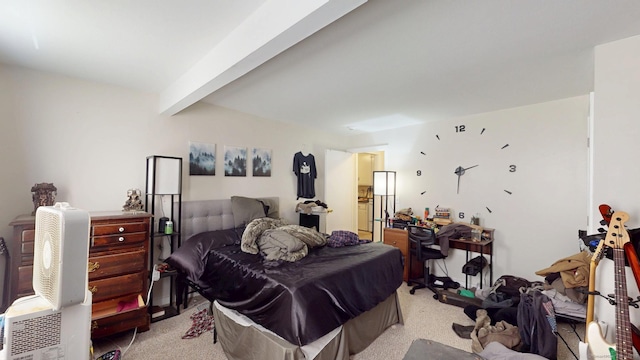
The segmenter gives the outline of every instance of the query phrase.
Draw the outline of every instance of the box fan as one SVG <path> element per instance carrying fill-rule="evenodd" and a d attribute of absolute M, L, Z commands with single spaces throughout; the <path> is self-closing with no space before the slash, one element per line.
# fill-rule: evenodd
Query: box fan
<path fill-rule="evenodd" d="M 33 275 L 33 287 L 35 295 L 20 298 L 14 301 L 4 314 L 3 341 L 0 359 L 14 360 L 21 359 L 39 360 L 50 359 L 90 359 L 91 294 L 88 290 L 88 261 L 90 218 L 88 212 L 70 207 L 68 203 L 58 203 L 54 206 L 40 206 L 36 212 Z"/>

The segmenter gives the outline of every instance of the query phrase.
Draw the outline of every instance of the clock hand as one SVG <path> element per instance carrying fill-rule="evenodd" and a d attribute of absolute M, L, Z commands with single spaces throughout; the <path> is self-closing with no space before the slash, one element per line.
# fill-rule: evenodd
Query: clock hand
<path fill-rule="evenodd" d="M 465 168 L 459 166 L 455 169 L 454 173 L 459 176 L 464 175 L 466 170 L 479 166 L 480 165 L 475 165 Z"/>
<path fill-rule="evenodd" d="M 457 194 L 459 194 L 460 181 L 461 175 L 465 174 L 464 173 L 464 169 L 460 166 L 459 166 L 455 169 L 454 174 L 456 174 L 458 176 L 457 187 Z"/>
<path fill-rule="evenodd" d="M 479 166 L 478 164 L 465 168 L 459 166 L 455 169 L 454 174 L 456 174 L 458 177 L 457 190 L 458 195 L 459 193 L 460 177 L 464 174 L 466 170 Z"/>

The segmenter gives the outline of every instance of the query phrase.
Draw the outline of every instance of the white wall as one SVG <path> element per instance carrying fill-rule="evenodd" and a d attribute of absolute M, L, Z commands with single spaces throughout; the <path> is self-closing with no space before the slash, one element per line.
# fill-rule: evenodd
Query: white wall
<path fill-rule="evenodd" d="M 74 206 L 89 210 L 120 210 L 125 202 L 127 189 L 138 188 L 144 191 L 146 157 L 151 154 L 183 157 L 183 184 L 184 200 L 228 198 L 233 195 L 280 197 L 282 216 L 295 223 L 296 181 L 292 169 L 293 154 L 304 147 L 315 155 L 319 176 L 316 182 L 317 198 L 323 199 L 324 150 L 329 147 L 338 149 L 344 138 L 268 120 L 206 104 L 197 104 L 173 117 L 157 115 L 157 96 L 122 88 L 0 65 L 0 113 L 2 124 L 0 139 L 4 149 L 0 160 L 2 184 L 0 191 L 0 203 L 5 204 L 0 211 L 0 237 L 11 238 L 9 223 L 15 216 L 31 212 L 33 208 L 30 189 L 36 183 L 53 182 L 58 189 L 57 201 L 69 201 Z M 272 177 L 225 177 L 223 167 L 224 145 L 273 149 Z M 188 176 L 188 145 L 189 141 L 217 144 L 216 176 Z"/>
<path fill-rule="evenodd" d="M 595 51 L 594 157 L 593 162 L 593 208 L 602 203 L 610 204 L 614 210 L 626 211 L 631 218 L 625 224 L 631 229 L 640 227 L 640 193 L 638 189 L 640 182 L 640 169 L 637 165 L 640 110 L 639 92 L 640 88 L 640 35 L 630 38 L 598 46 Z M 603 259 L 598 266 L 596 274 L 596 289 L 604 294 L 614 294 L 614 263 L 608 259 Z M 615 324 L 615 308 L 600 298 L 596 298 L 595 319 L 607 322 L 610 330 L 607 334 L 608 341 L 614 342 Z M 635 298 L 640 294 L 632 272 L 627 266 L 626 279 L 628 295 Z M 640 319 L 640 314 L 636 311 L 630 311 L 631 322 L 637 324 Z M 636 352 L 635 359 L 640 358 Z"/>
<path fill-rule="evenodd" d="M 629 227 L 640 227 L 640 194 L 638 190 L 640 182 L 640 166 L 637 166 L 638 144 L 640 137 L 640 95 L 640 35 L 599 46 L 595 48 L 595 59 L 594 150 L 594 206 L 605 202 L 616 209 L 628 212 L 630 216 Z"/>
<path fill-rule="evenodd" d="M 494 279 L 503 274 L 514 274 L 533 280 L 544 280 L 533 273 L 549 266 L 558 259 L 579 252 L 578 229 L 586 229 L 587 187 L 587 120 L 590 98 L 583 96 L 426 124 L 354 138 L 353 146 L 389 143 L 385 156 L 386 169 L 398 171 L 399 208 L 411 207 L 416 215 L 422 215 L 426 206 L 433 212 L 436 205 L 453 209 L 454 220 L 458 220 L 459 211 L 465 213 L 464 221 L 468 222 L 471 215 L 479 214 L 482 226 L 495 229 Z M 447 262 L 449 275 L 465 284 L 461 270 L 465 260 L 463 251 L 452 251 Z M 478 164 L 478 168 L 470 169 L 461 179 L 461 194 L 457 194 L 457 178 L 453 171 L 459 165 L 465 167 Z M 466 133 L 455 133 L 455 126 L 465 125 Z M 517 165 L 516 172 L 510 173 L 507 168 L 513 164 Z M 417 170 L 422 170 L 423 176 L 417 176 Z M 511 191 L 512 195 L 505 194 L 504 189 Z M 507 142 L 509 147 L 500 149 Z M 480 135 L 482 127 L 487 130 Z"/>

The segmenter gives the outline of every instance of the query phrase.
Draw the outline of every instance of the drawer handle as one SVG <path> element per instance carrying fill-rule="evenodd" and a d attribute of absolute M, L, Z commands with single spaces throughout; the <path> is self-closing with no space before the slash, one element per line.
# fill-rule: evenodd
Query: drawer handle
<path fill-rule="evenodd" d="M 121 233 L 125 231 L 125 228 L 123 227 L 121 227 L 117 230 Z"/>
<path fill-rule="evenodd" d="M 92 331 L 98 328 L 98 326 L 97 321 L 92 321 L 91 327 L 91 331 Z"/>
<path fill-rule="evenodd" d="M 125 238 L 123 237 L 119 237 L 118 240 L 120 242 L 124 242 Z"/>
<path fill-rule="evenodd" d="M 89 261 L 88 264 L 88 272 L 90 273 L 95 271 L 100 268 L 100 266 L 99 262 L 93 262 Z"/>
<path fill-rule="evenodd" d="M 87 289 L 93 294 L 97 293 L 98 289 L 97 286 L 91 286 Z"/>

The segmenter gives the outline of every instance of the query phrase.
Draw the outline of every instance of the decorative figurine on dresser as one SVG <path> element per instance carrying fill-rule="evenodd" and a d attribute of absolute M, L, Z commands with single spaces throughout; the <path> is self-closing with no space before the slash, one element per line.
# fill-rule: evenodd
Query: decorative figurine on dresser
<path fill-rule="evenodd" d="M 36 211 L 39 206 L 53 206 L 55 202 L 55 197 L 57 193 L 57 189 L 53 183 L 40 183 L 34 185 L 31 189 L 34 208 L 33 213 L 32 211 L 31 216 L 35 216 Z"/>
<path fill-rule="evenodd" d="M 123 211 L 143 211 L 143 205 L 141 197 L 141 189 L 129 189 L 127 192 L 127 199 L 123 207 Z"/>

